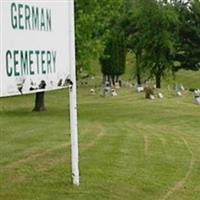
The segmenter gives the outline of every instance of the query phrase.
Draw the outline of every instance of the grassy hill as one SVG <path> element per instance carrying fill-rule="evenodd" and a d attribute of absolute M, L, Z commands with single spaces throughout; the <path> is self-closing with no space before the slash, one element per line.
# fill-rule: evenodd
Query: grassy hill
<path fill-rule="evenodd" d="M 35 96 L 31 95 L 19 97 L 4 98 L 0 99 L 0 150 L 1 154 L 0 167 L 0 199 L 5 200 L 87 200 L 104 200 L 113 199 L 120 200 L 124 199 L 137 200 L 199 200 L 200 189 L 200 107 L 193 103 L 192 93 L 186 91 L 183 97 L 175 97 L 170 90 L 164 89 L 165 99 L 152 101 L 144 99 L 144 94 L 135 92 L 133 88 L 120 88 L 118 97 L 100 97 L 98 93 L 94 96 L 89 96 L 89 87 L 79 87 L 78 92 L 79 138 L 81 183 L 80 187 L 74 188 L 71 184 L 70 173 L 70 141 L 68 107 L 68 93 L 64 90 L 46 93 L 46 106 L 47 110 L 43 113 L 37 113 L 31 112 Z M 199 72 L 191 75 L 181 72 L 176 78 L 187 87 L 196 87 L 200 85 Z"/>
<path fill-rule="evenodd" d="M 190 88 L 200 88 L 200 71 L 194 71 L 196 72 L 192 71 L 188 70 L 189 71 L 181 70 L 177 73 L 176 78 L 177 82 L 182 83 L 189 89 Z"/>

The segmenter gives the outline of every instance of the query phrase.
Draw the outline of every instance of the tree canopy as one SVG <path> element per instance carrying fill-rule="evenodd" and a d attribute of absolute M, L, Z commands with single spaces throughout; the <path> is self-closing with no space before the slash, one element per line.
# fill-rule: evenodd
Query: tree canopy
<path fill-rule="evenodd" d="M 180 65 L 176 66 L 175 70 L 177 70 L 181 68 L 194 70 L 198 70 L 200 67 L 200 47 L 199 49 L 200 41 L 200 1 L 198 0 L 194 0 L 189 4 L 187 4 L 183 2 L 177 2 L 174 4 L 177 12 L 179 15 L 180 24 L 179 25 L 179 32 L 177 49 L 176 54 L 176 60 L 179 61 Z"/>
<path fill-rule="evenodd" d="M 115 33 L 113 32 L 108 39 L 103 53 L 101 57 L 100 56 L 101 70 L 103 74 L 111 77 L 113 84 L 115 84 L 115 81 L 118 81 L 119 76 L 123 74 L 125 71 L 126 54 L 125 39 L 124 34 L 123 32 L 119 33 Z"/>
<path fill-rule="evenodd" d="M 90 1 L 86 0 L 75 0 L 75 4 L 76 36 L 76 46 L 77 68 L 78 71 L 81 68 L 88 70 L 90 60 L 93 59 L 98 58 L 101 53 L 102 53 L 106 39 L 109 34 L 110 30 L 112 26 L 112 21 L 120 16 L 120 11 L 122 8 L 123 0 L 94 0 Z"/>
<path fill-rule="evenodd" d="M 136 57 L 136 74 L 138 78 L 138 83 L 141 82 L 140 76 L 144 74 L 148 77 L 155 77 L 157 87 L 161 87 L 161 78 L 167 74 L 174 72 L 182 68 L 186 69 L 197 70 L 200 66 L 200 51 L 199 47 L 200 41 L 200 0 L 192 0 L 187 2 L 183 0 L 122 0 L 94 0 L 90 1 L 86 0 L 75 0 L 76 6 L 76 42 L 77 64 L 77 71 L 81 68 L 88 70 L 90 60 L 100 58 L 102 65 L 103 63 L 102 73 L 107 73 L 118 71 L 120 66 L 117 64 L 123 60 L 119 61 L 118 55 L 122 56 L 125 48 L 133 51 Z M 120 33 L 124 33 L 123 38 L 125 46 L 121 47 L 121 53 L 117 52 L 119 43 Z"/>

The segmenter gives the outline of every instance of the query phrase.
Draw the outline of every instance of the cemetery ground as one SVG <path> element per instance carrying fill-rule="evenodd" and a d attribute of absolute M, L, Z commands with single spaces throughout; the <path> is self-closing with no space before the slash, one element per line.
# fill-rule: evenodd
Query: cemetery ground
<path fill-rule="evenodd" d="M 136 93 L 133 88 L 123 88 L 118 91 L 119 96 L 102 98 L 97 93 L 95 96 L 89 95 L 89 87 L 78 87 L 79 144 L 80 152 L 80 187 L 72 187 L 71 182 L 70 149 L 69 119 L 68 114 L 68 91 L 64 90 L 46 93 L 46 111 L 41 113 L 32 112 L 34 100 L 34 95 L 6 98 L 0 99 L 0 150 L 1 154 L 0 167 L 0 199 L 5 200 L 112 200 L 134 200 L 198 200 L 200 196 L 200 106 L 194 104 L 192 94 L 188 91 L 181 97 L 176 97 L 166 89 L 162 90 L 166 98 L 152 101 L 144 99 L 144 93 Z M 183 73 L 180 79 L 183 84 L 187 83 L 191 87 L 199 87 L 199 75 L 188 78 L 188 73 Z M 193 86 L 194 82 L 197 86 Z"/>

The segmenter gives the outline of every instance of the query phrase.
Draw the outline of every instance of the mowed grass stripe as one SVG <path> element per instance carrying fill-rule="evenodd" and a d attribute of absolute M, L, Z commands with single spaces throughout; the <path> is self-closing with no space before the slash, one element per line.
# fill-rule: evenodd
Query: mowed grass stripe
<path fill-rule="evenodd" d="M 70 140 L 69 136 L 65 138 L 65 141 L 61 142 L 62 141 L 58 142 L 55 141 L 47 145 L 52 145 L 50 146 L 46 146 L 41 149 L 27 149 L 28 151 L 21 153 L 20 151 L 20 155 L 23 155 L 23 158 L 19 158 L 15 161 L 12 161 L 10 164 L 9 162 L 5 164 L 4 168 L 7 169 L 11 168 L 15 168 L 26 163 L 29 163 L 35 160 L 36 159 L 40 158 L 44 159 L 49 154 L 51 154 L 55 152 L 60 149 L 67 148 L 69 148 L 70 144 L 69 140 Z M 92 124 L 95 126 L 95 132 L 92 132 L 92 134 L 89 134 L 93 137 L 88 137 L 87 131 L 81 131 L 81 134 L 79 138 L 80 140 L 80 148 L 84 147 L 83 148 L 83 150 L 84 150 L 95 144 L 95 142 L 98 138 L 102 136 L 103 132 L 99 126 L 99 130 L 96 124 Z M 40 130 L 36 128 L 30 131 L 27 131 L 23 132 L 23 136 L 18 134 L 16 135 L 21 137 L 16 139 L 17 138 L 12 139 L 16 142 L 22 140 L 22 137 L 25 138 L 27 143 L 27 134 L 31 135 L 34 131 L 37 135 L 38 136 L 36 137 L 41 139 L 40 131 L 41 132 L 45 131 L 42 129 Z M 31 137 L 30 141 L 34 142 L 34 141 L 33 137 Z M 84 141 L 86 137 L 86 142 L 84 145 Z M 48 129 L 44 127 L 45 130 L 49 130 Z M 52 129 L 52 127 L 49 127 L 47 128 Z M 47 134 L 46 136 L 43 137 L 47 137 Z M 82 139 L 83 137 L 84 139 L 84 140 Z M 89 143 L 87 142 L 90 141 Z M 11 141 L 8 142 L 11 142 L 12 140 Z"/>
<path fill-rule="evenodd" d="M 87 156 L 87 160 L 90 158 L 96 158 L 92 160 L 92 166 L 94 167 L 87 169 L 90 171 L 84 170 L 89 176 L 83 177 L 92 182 L 93 187 L 99 187 L 103 190 L 102 194 L 96 194 L 96 199 L 109 199 L 110 193 L 116 197 L 119 196 L 114 194 L 118 191 L 112 189 L 111 186 L 118 183 L 121 179 L 123 181 L 125 177 L 123 176 L 126 174 L 125 169 L 131 170 L 128 168 L 126 168 L 127 163 L 125 159 L 128 158 L 130 159 L 133 155 L 129 151 L 129 147 L 127 144 L 128 139 L 131 143 L 131 146 L 133 146 L 133 142 L 130 140 L 129 135 L 123 128 L 123 124 L 119 123 L 120 124 L 113 124 L 113 128 L 108 128 L 106 136 L 97 144 L 98 148 L 98 152 L 95 150 L 90 152 Z M 100 173 L 101 179 L 99 183 L 95 181 L 96 179 L 96 172 Z M 94 154 L 96 155 L 91 156 L 89 154 Z M 118 173 L 117 177 L 115 173 Z M 117 182 L 116 177 L 118 180 Z M 94 184 L 93 182 L 94 179 Z"/>
<path fill-rule="evenodd" d="M 158 188 L 156 189 L 160 189 L 160 196 L 162 196 L 162 193 L 166 190 L 168 186 L 166 182 L 166 176 L 172 177 L 170 181 L 169 179 L 168 185 L 172 182 L 176 183 L 185 174 L 182 172 L 183 168 L 183 164 L 185 161 L 185 155 L 188 154 L 187 149 L 185 147 L 183 142 L 181 141 L 177 143 L 180 139 L 175 137 L 174 136 L 169 134 L 167 135 L 163 135 L 162 130 L 159 130 L 159 128 L 154 129 L 153 127 L 148 126 L 139 128 L 139 125 L 137 125 L 138 129 L 143 131 L 145 136 L 148 132 L 148 155 L 144 163 L 144 166 L 146 163 L 149 168 L 144 168 L 144 172 L 150 173 L 147 176 L 147 173 L 144 177 L 149 177 L 150 179 L 149 180 L 145 180 L 145 178 L 140 182 L 146 183 L 144 187 L 144 190 L 149 190 L 154 186 Z M 175 147 L 176 145 L 178 150 L 175 155 L 174 152 L 170 151 L 173 149 L 170 146 Z M 155 181 L 155 177 L 157 180 L 157 182 L 147 182 L 148 181 L 154 180 Z M 178 172 L 177 169 L 179 165 L 182 169 Z M 187 170 L 187 165 L 184 166 L 185 170 Z M 158 135 L 162 135 L 162 140 L 160 140 L 160 136 Z M 155 193 L 152 197 L 153 200 L 155 197 Z M 148 197 L 141 197 L 141 199 L 144 198 L 146 199 Z M 163 136 L 164 138 L 164 146 L 163 143 Z M 154 192 L 155 188 L 151 190 Z M 188 160 L 189 158 L 190 160 L 189 155 L 188 155 Z M 142 168 L 141 166 L 137 168 Z"/>
<path fill-rule="evenodd" d="M 57 166 L 61 165 L 62 167 L 66 167 L 68 164 L 68 176 L 66 173 L 66 177 L 69 177 L 70 165 L 69 167 L 70 161 L 70 148 L 69 143 L 65 143 L 57 146 L 52 146 L 52 148 L 42 151 L 44 150 L 35 152 L 31 155 L 28 155 L 30 156 L 25 158 L 17 161 L 8 165 L 6 165 L 4 170 L 6 173 L 4 174 L 2 179 L 4 179 L 4 175 L 8 180 L 12 182 L 10 189 L 9 193 L 13 192 L 11 188 L 14 188 L 14 185 L 22 183 L 21 187 L 25 187 L 26 189 L 26 185 L 23 185 L 27 182 L 27 177 L 31 176 L 34 171 L 35 176 L 37 174 L 42 174 L 46 175 L 53 169 Z M 82 144 L 84 148 L 80 148 L 81 153 L 82 153 L 92 147 L 92 145 L 95 145 L 95 140 L 98 140 L 101 135 L 102 132 L 93 133 L 93 136 L 89 143 L 87 139 L 87 144 L 80 143 L 80 147 Z M 85 137 L 86 133 L 85 132 L 81 132 L 80 138 Z M 6 188 L 2 187 L 2 191 L 6 192 Z M 5 196 L 10 195 L 7 193 L 5 193 Z M 15 180 L 13 181 L 13 177 L 15 177 Z M 29 175 L 29 171 L 31 172 Z M 23 168 L 23 170 L 20 169 Z"/>

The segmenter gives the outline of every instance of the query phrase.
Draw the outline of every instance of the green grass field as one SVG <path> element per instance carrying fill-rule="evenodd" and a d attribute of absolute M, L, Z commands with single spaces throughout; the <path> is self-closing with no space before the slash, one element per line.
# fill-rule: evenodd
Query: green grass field
<path fill-rule="evenodd" d="M 152 101 L 144 99 L 144 94 L 140 94 L 129 88 L 120 89 L 118 97 L 109 97 L 103 98 L 98 95 L 94 96 L 89 96 L 89 88 L 78 88 L 79 143 L 80 153 L 80 171 L 81 183 L 79 187 L 73 187 L 71 184 L 69 119 L 68 114 L 68 93 L 64 90 L 46 93 L 46 111 L 42 113 L 36 113 L 31 111 L 33 107 L 34 99 L 33 95 L 0 99 L 0 150 L 1 154 L 0 167 L 0 199 L 6 200 L 116 200 L 200 200 L 200 107 L 193 103 L 192 93 L 186 92 L 183 97 L 175 97 L 168 91 L 164 89 L 165 99 Z M 200 82 L 191 82 L 187 87 L 197 87 Z M 179 80 L 184 80 L 180 75 Z"/>

